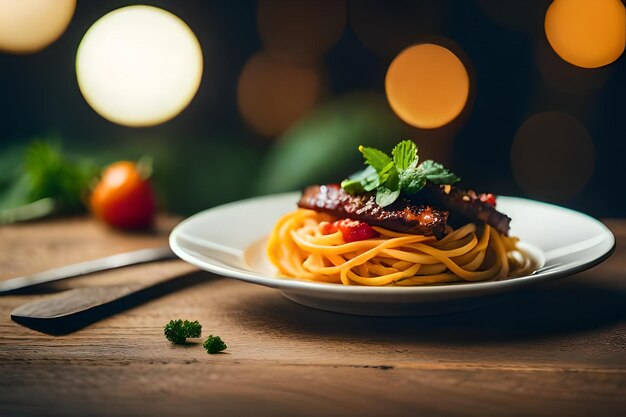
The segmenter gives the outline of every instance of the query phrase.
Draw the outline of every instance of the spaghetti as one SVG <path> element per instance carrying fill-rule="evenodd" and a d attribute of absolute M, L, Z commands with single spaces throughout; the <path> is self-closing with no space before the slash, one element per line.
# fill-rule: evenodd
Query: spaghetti
<path fill-rule="evenodd" d="M 315 281 L 351 285 L 380 286 L 408 286 L 465 281 L 498 280 L 530 273 L 534 267 L 534 262 L 528 254 L 517 246 L 518 238 L 501 235 L 489 225 L 476 226 L 473 222 L 454 230 L 448 226 L 447 235 L 439 241 L 433 237 L 396 232 L 379 227 L 373 227 L 380 237 L 346 243 L 340 231 L 325 235 L 320 228 L 320 223 L 337 220 L 327 214 L 305 209 L 299 209 L 282 217 L 275 226 L 269 238 L 267 252 L 271 261 L 283 275 Z"/>

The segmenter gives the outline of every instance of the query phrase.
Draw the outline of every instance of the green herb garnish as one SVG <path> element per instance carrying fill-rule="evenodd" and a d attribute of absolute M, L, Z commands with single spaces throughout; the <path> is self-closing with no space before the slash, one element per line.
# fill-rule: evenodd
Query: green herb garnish
<path fill-rule="evenodd" d="M 177 319 L 179 320 L 171 320 L 164 328 L 164 334 L 167 340 L 175 344 L 183 344 L 186 342 L 186 338 L 193 338 L 201 336 L 202 325 L 197 321 L 192 321 Z"/>
<path fill-rule="evenodd" d="M 210 335 L 203 344 L 203 347 L 206 349 L 207 353 L 212 354 L 220 352 L 226 349 L 228 347 L 222 340 L 219 336 Z"/>
<path fill-rule="evenodd" d="M 62 153 L 60 146 L 41 141 L 36 141 L 27 148 L 24 165 L 24 171 L 30 181 L 30 200 L 35 201 L 47 197 L 52 198 L 58 203 L 63 205 L 66 210 L 79 210 L 84 209 L 83 198 L 91 183 L 98 173 L 99 169 L 96 165 L 84 160 L 71 159 Z"/>
<path fill-rule="evenodd" d="M 419 160 L 417 147 L 411 140 L 404 140 L 396 145 L 392 151 L 391 157 L 378 149 L 360 146 L 359 150 L 362 154 L 368 167 L 362 171 L 355 174 L 341 183 L 342 188 L 351 195 L 372 191 L 376 191 L 376 203 L 382 207 L 392 204 L 402 193 L 409 194 L 414 194 L 423 189 L 427 182 L 440 185 L 457 183 L 460 178 L 440 164 L 431 160 L 427 160 L 418 165 Z"/>
<path fill-rule="evenodd" d="M 0 224 L 29 220 L 54 214 L 79 212 L 86 209 L 83 201 L 87 194 L 93 180 L 97 175 L 100 169 L 97 165 L 87 159 L 72 157 L 62 153 L 60 145 L 53 142 L 36 141 L 29 145 L 26 149 L 23 163 L 14 172 L 4 171 L 5 178 L 0 178 Z"/>

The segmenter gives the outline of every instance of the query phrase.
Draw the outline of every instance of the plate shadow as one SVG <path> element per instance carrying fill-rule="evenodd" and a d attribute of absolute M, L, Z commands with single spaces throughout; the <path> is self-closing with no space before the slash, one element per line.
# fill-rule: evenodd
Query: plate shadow
<path fill-rule="evenodd" d="M 626 320 L 626 291 L 597 285 L 590 282 L 571 282 L 566 285 L 545 284 L 502 296 L 495 303 L 478 309 L 445 315 L 418 317 L 373 317 L 348 315 L 317 310 L 299 305 L 283 297 L 277 292 L 261 294 L 239 305 L 236 317 L 240 317 L 241 325 L 259 331 L 274 332 L 278 328 L 301 335 L 314 334 L 329 338 L 367 340 L 378 338 L 393 342 L 417 341 L 467 345 L 473 343 L 519 341 L 587 331 Z M 626 276 L 616 276 L 615 280 L 623 280 Z"/>

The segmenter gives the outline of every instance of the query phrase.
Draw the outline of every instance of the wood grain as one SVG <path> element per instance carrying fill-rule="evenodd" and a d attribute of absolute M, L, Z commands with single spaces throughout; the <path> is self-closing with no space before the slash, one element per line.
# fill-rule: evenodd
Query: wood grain
<path fill-rule="evenodd" d="M 626 220 L 606 221 L 618 240 L 615 254 L 603 264 L 585 273 L 516 293 L 496 305 L 479 310 L 446 316 L 418 318 L 380 318 L 349 316 L 313 310 L 291 303 L 275 290 L 209 275 L 178 261 L 119 270 L 67 282 L 63 287 L 84 288 L 95 285 L 146 282 L 186 272 L 179 290 L 93 324 L 71 335 L 52 336 L 24 328 L 9 320 L 9 312 L 24 302 L 45 298 L 47 294 L 0 297 L 0 415 L 120 415 L 436 415 L 625 415 L 626 403 Z M 0 228 L 0 275 L 7 277 L 131 249 L 164 243 L 167 227 L 159 234 L 126 236 L 107 230 L 84 218 Z M 204 334 L 219 334 L 229 346 L 224 354 L 208 355 L 199 345 L 173 346 L 163 338 L 162 327 L 169 319 L 180 318 L 198 319 L 204 326 Z"/>

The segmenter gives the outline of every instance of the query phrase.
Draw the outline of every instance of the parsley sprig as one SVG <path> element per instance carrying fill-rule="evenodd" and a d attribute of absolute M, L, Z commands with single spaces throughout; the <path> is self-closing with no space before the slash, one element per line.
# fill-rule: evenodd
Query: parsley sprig
<path fill-rule="evenodd" d="M 204 342 L 203 345 L 204 349 L 206 350 L 208 354 L 214 354 L 222 351 L 228 348 L 227 346 L 222 340 L 219 336 L 210 335 Z"/>
<path fill-rule="evenodd" d="M 359 150 L 363 155 L 367 168 L 355 174 L 341 183 L 342 188 L 351 195 L 374 191 L 376 192 L 376 203 L 382 207 L 388 206 L 397 200 L 401 193 L 414 194 L 421 190 L 429 182 L 436 184 L 453 184 L 461 179 L 441 164 L 431 160 L 427 160 L 418 165 L 419 159 L 417 146 L 411 140 L 403 140 L 392 149 L 392 157 L 380 150 L 368 147 L 360 146 Z"/>
<path fill-rule="evenodd" d="M 164 326 L 164 336 L 173 344 L 185 344 L 187 338 L 196 338 L 201 336 L 202 326 L 197 320 L 193 321 L 179 319 L 177 320 L 172 320 Z"/>

